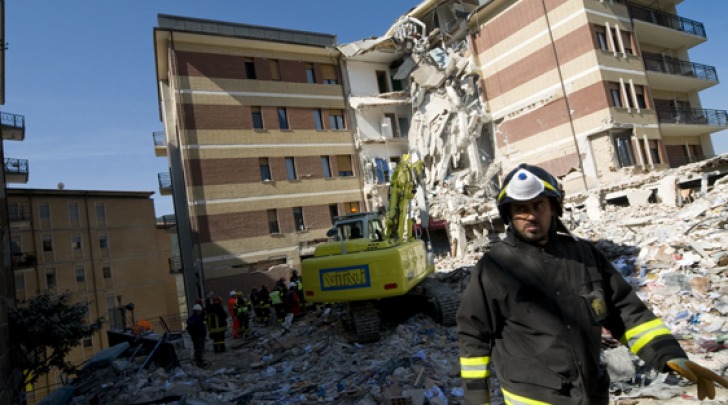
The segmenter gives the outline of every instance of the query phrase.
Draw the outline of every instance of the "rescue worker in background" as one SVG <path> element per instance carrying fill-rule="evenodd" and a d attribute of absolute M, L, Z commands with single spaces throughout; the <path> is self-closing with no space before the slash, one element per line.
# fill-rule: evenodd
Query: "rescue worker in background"
<path fill-rule="evenodd" d="M 207 321 L 209 329 L 209 333 L 210 337 L 213 341 L 213 347 L 214 353 L 222 353 L 226 351 L 225 344 L 225 334 L 228 328 L 227 318 L 227 314 L 222 305 L 222 297 L 216 296 L 212 299 L 212 303 L 207 310 Z"/>
<path fill-rule="evenodd" d="M 261 310 L 259 300 L 259 293 L 257 288 L 253 287 L 249 295 L 253 311 L 255 316 L 254 321 L 259 324 L 262 322 L 261 319 L 262 318 L 261 314 Z"/>
<path fill-rule="evenodd" d="M 237 291 L 237 301 L 235 307 L 236 316 L 238 321 L 239 326 L 238 335 L 245 339 L 249 338 L 250 334 L 249 325 L 249 314 L 252 308 L 251 302 L 244 295 L 242 291 Z"/>
<path fill-rule="evenodd" d="M 227 304 L 228 314 L 232 320 L 232 337 L 235 339 L 239 337 L 238 333 L 239 325 L 237 316 L 235 308 L 237 301 L 237 295 L 236 291 L 229 291 L 229 298 Z"/>
<path fill-rule="evenodd" d="M 266 285 L 262 285 L 259 293 L 259 300 L 261 311 L 261 321 L 263 325 L 268 325 L 270 321 L 271 307 L 271 303 L 272 303 L 270 295 L 271 294 Z"/>
<path fill-rule="evenodd" d="M 275 312 L 277 322 L 281 323 L 284 321 L 285 313 L 285 306 L 283 300 L 283 295 L 285 292 L 286 286 L 279 287 L 276 283 L 276 288 L 269 293 L 270 300 Z"/>
<path fill-rule="evenodd" d="M 276 282 L 274 286 L 274 290 L 278 290 L 280 291 L 289 284 L 286 281 L 284 276 L 281 276 Z"/>
<path fill-rule="evenodd" d="M 295 282 L 290 282 L 289 287 L 285 293 L 286 313 L 293 313 L 294 317 L 301 314 L 301 307 L 297 291 L 297 287 Z"/>
<path fill-rule="evenodd" d="M 497 198 L 497 206 L 504 223 L 509 224 L 506 238 L 483 255 L 471 274 L 471 280 L 463 295 L 457 316 L 457 325 L 461 370 L 467 404 L 489 404 L 489 381 L 491 357 L 507 404 L 608 404 L 609 377 L 605 366 L 600 364 L 601 332 L 603 325 L 634 353 L 660 372 L 674 370 L 697 385 L 699 399 L 715 397 L 715 381 L 728 388 L 728 380 L 688 360 L 685 353 L 663 322 L 650 311 L 606 258 L 590 242 L 556 232 L 566 230 L 560 220 L 563 197 L 559 185 L 549 173 L 539 167 L 522 164 L 507 175 Z"/>
<path fill-rule="evenodd" d="M 207 329 L 202 315 L 203 309 L 199 302 L 192 306 L 193 312 L 191 316 L 186 319 L 186 328 L 191 338 L 193 344 L 194 358 L 196 364 L 199 368 L 207 365 L 203 358 L 204 355 L 205 341 L 207 333 Z"/>

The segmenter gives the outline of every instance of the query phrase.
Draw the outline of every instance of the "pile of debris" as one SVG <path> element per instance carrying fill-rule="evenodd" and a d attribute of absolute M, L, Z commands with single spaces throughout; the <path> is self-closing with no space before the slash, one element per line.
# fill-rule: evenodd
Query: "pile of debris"
<path fill-rule="evenodd" d="M 463 404 L 463 392 L 455 327 L 442 327 L 424 315 L 416 315 L 402 323 L 389 325 L 379 342 L 364 345 L 352 340 L 346 329 L 346 311 L 335 306 L 329 310 L 312 312 L 289 324 L 253 327 L 257 337 L 249 340 L 227 340 L 228 351 L 220 354 L 205 353 L 210 365 L 204 368 L 193 366 L 191 343 L 186 335 L 178 353 L 181 366 L 170 369 L 143 366 L 148 356 L 141 352 L 134 358 L 116 358 L 106 367 L 75 382 L 72 403 L 137 404 L 165 403 L 206 404 L 296 404 L 319 403 L 356 404 Z M 680 206 L 667 202 L 624 207 L 608 205 L 602 209 L 596 219 L 584 212 L 575 214 L 572 222 L 574 234 L 594 241 L 607 255 L 617 269 L 681 342 L 691 358 L 722 375 L 728 367 L 728 284 L 724 281 L 728 260 L 728 182 L 727 177 L 715 180 L 710 187 Z M 613 382 L 611 389 L 613 399 L 619 404 L 650 403 L 682 403 L 695 395 L 695 388 L 673 376 L 652 371 L 623 347 L 604 352 Z M 435 277 L 458 295 L 465 289 L 478 254 L 440 260 Z M 716 400 L 703 403 L 727 403 L 728 390 L 719 389 Z M 500 404 L 503 400 L 495 380 L 492 404 Z M 629 186 L 614 190 L 629 191 Z"/>

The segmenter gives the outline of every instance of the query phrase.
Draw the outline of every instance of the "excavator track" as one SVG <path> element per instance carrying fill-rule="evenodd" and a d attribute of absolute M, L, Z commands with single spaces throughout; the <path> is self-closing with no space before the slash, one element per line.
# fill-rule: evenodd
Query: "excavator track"
<path fill-rule="evenodd" d="M 445 326 L 454 326 L 456 323 L 456 316 L 459 305 L 459 301 L 456 294 L 451 290 L 433 278 L 428 276 L 421 284 L 427 298 L 434 307 L 434 317 L 437 322 Z"/>
<path fill-rule="evenodd" d="M 364 301 L 362 302 L 353 302 L 349 304 L 350 312 L 354 331 L 356 336 L 356 340 L 360 342 L 372 342 L 380 340 L 380 319 L 379 312 L 372 301 Z"/>

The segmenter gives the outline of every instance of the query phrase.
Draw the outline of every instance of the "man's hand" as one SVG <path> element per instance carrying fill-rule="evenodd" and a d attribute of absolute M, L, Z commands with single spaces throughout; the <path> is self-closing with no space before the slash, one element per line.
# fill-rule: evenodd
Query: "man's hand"
<path fill-rule="evenodd" d="M 718 375 L 712 371 L 697 364 L 685 358 L 677 358 L 668 361 L 667 365 L 673 370 L 697 385 L 698 399 L 703 400 L 706 396 L 710 399 L 714 399 L 715 395 L 715 387 L 714 382 L 717 382 L 728 389 L 728 380 Z"/>

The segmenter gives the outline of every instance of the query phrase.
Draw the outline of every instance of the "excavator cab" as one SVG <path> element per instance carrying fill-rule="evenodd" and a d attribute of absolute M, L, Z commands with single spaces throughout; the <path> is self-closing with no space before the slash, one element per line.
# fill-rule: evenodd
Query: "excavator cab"
<path fill-rule="evenodd" d="M 334 241 L 361 239 L 367 239 L 371 241 L 382 241 L 384 232 L 382 222 L 379 214 L 372 212 L 360 213 L 334 217 L 334 227 L 327 232 L 327 236 L 334 237 Z"/>

